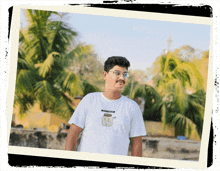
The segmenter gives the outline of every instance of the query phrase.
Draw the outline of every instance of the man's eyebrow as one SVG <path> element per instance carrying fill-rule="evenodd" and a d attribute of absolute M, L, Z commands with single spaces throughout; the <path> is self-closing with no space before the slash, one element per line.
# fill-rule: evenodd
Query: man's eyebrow
<path fill-rule="evenodd" d="M 114 70 L 117 71 L 122 72 L 119 70 Z M 124 72 L 128 72 L 126 69 Z"/>

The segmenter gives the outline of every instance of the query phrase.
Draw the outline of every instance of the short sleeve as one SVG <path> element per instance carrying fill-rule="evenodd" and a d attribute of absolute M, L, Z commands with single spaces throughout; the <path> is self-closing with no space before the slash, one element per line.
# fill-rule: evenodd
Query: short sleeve
<path fill-rule="evenodd" d="M 146 131 L 144 122 L 142 113 L 139 106 L 136 103 L 132 108 L 132 115 L 131 122 L 130 133 L 130 137 L 145 136 L 146 136 Z"/>
<path fill-rule="evenodd" d="M 84 97 L 83 98 L 78 105 L 76 109 L 68 122 L 70 124 L 74 124 L 82 128 L 84 128 L 85 124 L 86 117 L 87 113 L 87 109 L 89 102 L 89 95 L 87 95 Z"/>

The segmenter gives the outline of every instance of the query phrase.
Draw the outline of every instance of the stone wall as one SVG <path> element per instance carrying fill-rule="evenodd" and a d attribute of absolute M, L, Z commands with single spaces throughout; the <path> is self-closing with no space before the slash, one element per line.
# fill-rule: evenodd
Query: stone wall
<path fill-rule="evenodd" d="M 174 138 L 170 138 L 160 137 L 161 138 L 153 137 L 143 137 L 142 144 L 143 151 L 143 155 L 144 157 L 155 158 L 171 159 L 186 160 L 199 160 L 200 145 L 200 141 L 188 140 L 178 140 Z"/>
<path fill-rule="evenodd" d="M 170 159 L 187 160 L 199 160 L 200 145 L 200 141 L 186 140 L 178 140 L 174 138 L 154 137 L 143 137 L 142 143 L 143 153 L 143 157 L 156 158 Z M 66 132 L 60 133 L 43 131 L 29 130 L 22 129 L 12 128 L 10 134 L 9 145 L 14 146 L 20 146 L 40 148 L 55 149 L 65 150 L 65 145 L 67 134 Z M 77 143 L 80 144 L 80 136 Z M 129 155 L 131 155 L 131 151 L 129 148 Z"/>
<path fill-rule="evenodd" d="M 14 146 L 34 147 L 40 148 L 55 149 L 65 150 L 65 145 L 67 134 L 67 133 L 50 132 L 46 131 L 27 130 L 23 129 L 11 128 L 9 143 L 9 145 Z"/>

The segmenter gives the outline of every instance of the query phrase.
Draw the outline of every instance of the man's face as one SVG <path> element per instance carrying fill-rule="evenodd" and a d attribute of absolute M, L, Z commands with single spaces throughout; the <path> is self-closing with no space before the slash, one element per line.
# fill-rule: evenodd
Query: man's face
<path fill-rule="evenodd" d="M 122 87 L 123 89 L 127 82 L 127 79 L 123 77 L 123 73 L 127 73 L 128 72 L 126 68 L 127 67 L 121 67 L 117 65 L 115 66 L 111 69 L 110 69 L 108 73 L 105 71 L 104 70 L 103 75 L 105 80 L 106 88 L 110 90 L 110 89 L 113 90 L 117 90 L 121 91 Z M 118 77 L 117 72 L 120 72 L 120 74 Z"/>

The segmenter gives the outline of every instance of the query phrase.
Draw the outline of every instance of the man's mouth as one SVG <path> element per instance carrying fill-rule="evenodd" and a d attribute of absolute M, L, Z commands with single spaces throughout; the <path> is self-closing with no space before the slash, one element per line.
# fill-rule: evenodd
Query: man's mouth
<path fill-rule="evenodd" d="M 125 84 L 125 81 L 123 80 L 119 80 L 115 82 L 118 83 L 123 84 L 121 83 Z"/>

